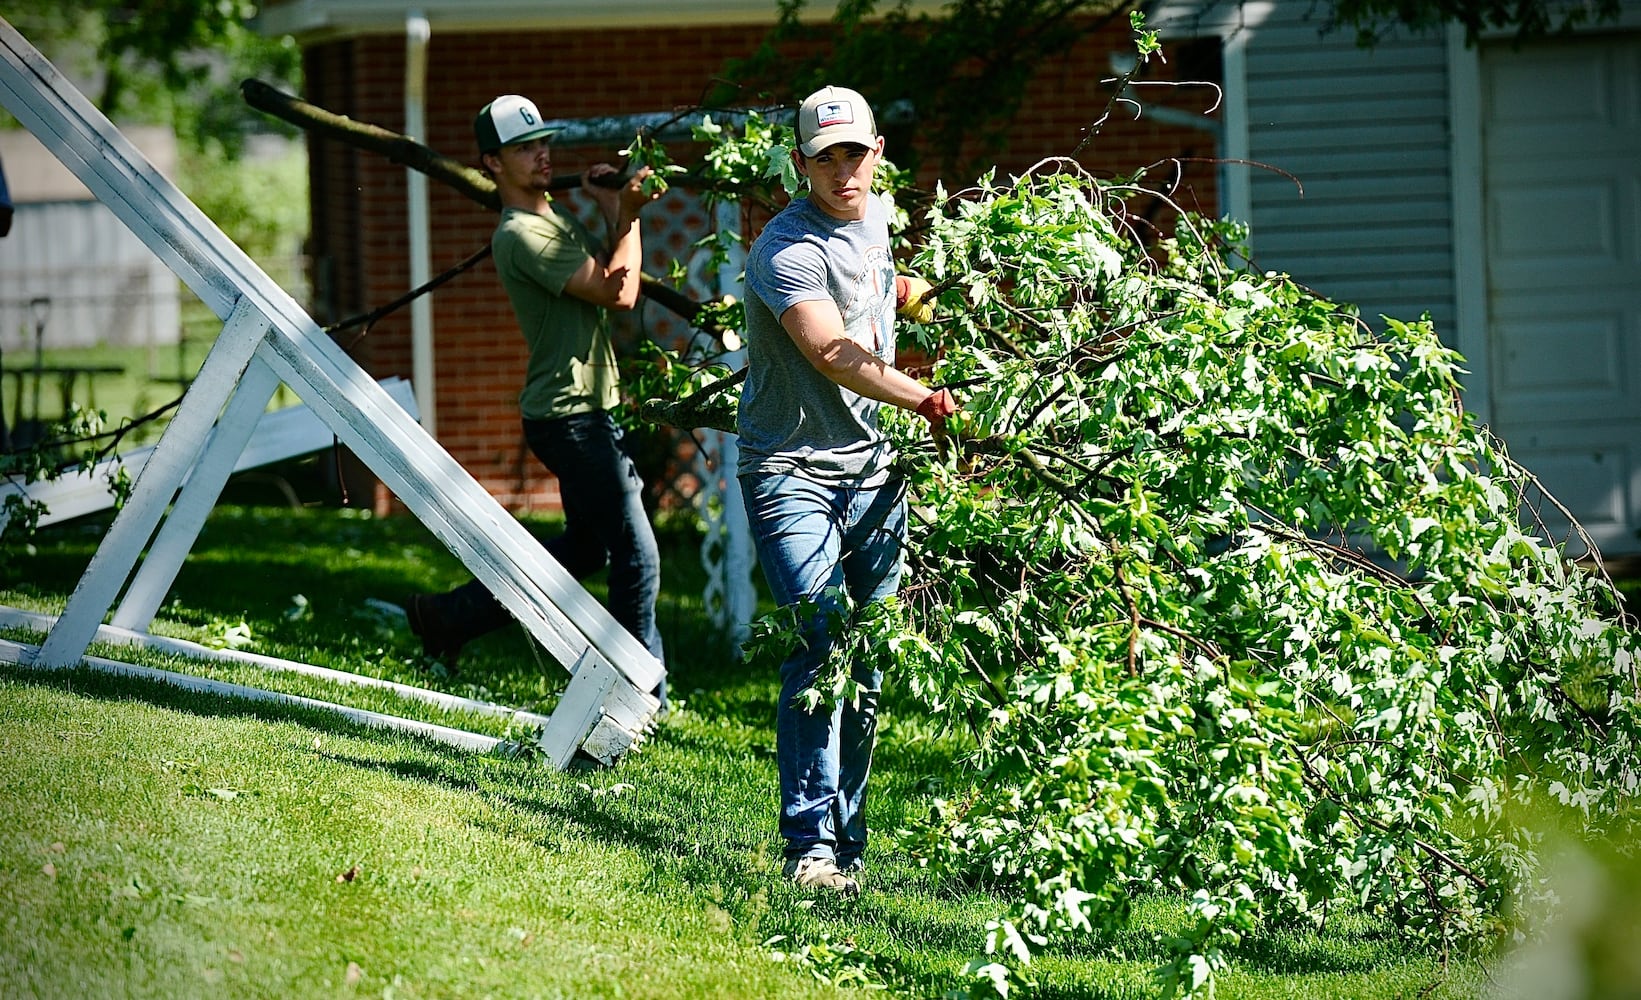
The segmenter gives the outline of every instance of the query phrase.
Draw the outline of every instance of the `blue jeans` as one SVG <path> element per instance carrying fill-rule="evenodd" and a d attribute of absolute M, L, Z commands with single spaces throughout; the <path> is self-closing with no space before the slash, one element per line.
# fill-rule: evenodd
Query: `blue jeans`
<path fill-rule="evenodd" d="M 621 445 L 622 433 L 607 412 L 596 411 L 552 419 L 523 421 L 525 438 L 532 451 L 558 480 L 565 521 L 563 532 L 544 544 L 549 554 L 579 581 L 608 566 L 608 608 L 613 618 L 660 660 L 664 654 L 656 619 L 656 603 L 659 591 L 659 554 L 653 531 L 642 503 L 643 482 L 633 462 Z M 474 580 L 438 597 L 440 615 L 468 641 L 505 625 L 513 619 L 482 583 Z"/>
<path fill-rule="evenodd" d="M 801 691 L 813 686 L 835 640 L 828 620 L 838 601 L 823 594 L 827 588 L 841 588 L 858 606 L 894 594 L 899 587 L 906 522 L 904 482 L 897 478 L 877 490 L 825 485 L 794 475 L 752 473 L 740 479 L 760 563 L 776 602 L 787 607 L 809 599 L 820 608 L 802 627 L 804 640 L 781 666 L 781 691 L 777 708 L 777 754 L 781 801 L 780 829 L 787 859 L 832 858 L 842 868 L 861 856 L 866 846 L 865 804 L 882 676 L 880 663 L 856 663 L 853 678 L 863 689 L 857 704 L 847 700 L 811 713 L 795 700 Z"/>

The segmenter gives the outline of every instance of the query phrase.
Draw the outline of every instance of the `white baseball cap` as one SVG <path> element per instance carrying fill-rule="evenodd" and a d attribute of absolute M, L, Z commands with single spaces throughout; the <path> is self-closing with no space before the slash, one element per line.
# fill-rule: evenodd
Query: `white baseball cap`
<path fill-rule="evenodd" d="M 503 146 L 551 135 L 555 130 L 544 127 L 542 116 L 533 102 L 519 95 L 504 95 L 496 98 L 479 111 L 474 123 L 474 133 L 481 153 L 495 152 Z"/>
<path fill-rule="evenodd" d="M 809 96 L 800 107 L 797 120 L 798 148 L 805 157 L 815 156 L 827 147 L 842 143 L 850 143 L 870 147 L 876 144 L 878 137 L 872 110 L 862 95 L 851 89 L 827 86 Z"/>

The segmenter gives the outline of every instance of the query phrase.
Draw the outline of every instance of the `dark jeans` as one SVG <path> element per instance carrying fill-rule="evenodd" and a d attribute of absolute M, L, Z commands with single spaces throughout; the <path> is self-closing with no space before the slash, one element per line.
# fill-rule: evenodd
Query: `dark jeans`
<path fill-rule="evenodd" d="M 565 523 L 563 532 L 544 544 L 548 552 L 578 581 L 608 566 L 608 607 L 612 616 L 659 660 L 664 656 L 655 611 L 659 588 L 659 556 L 656 541 L 642 502 L 643 483 L 634 464 L 622 446 L 622 433 L 607 412 L 598 411 L 547 420 L 523 420 L 525 440 L 544 466 L 558 478 Z M 506 625 L 512 617 L 480 581 L 474 580 L 436 598 L 440 615 L 466 642 Z"/>

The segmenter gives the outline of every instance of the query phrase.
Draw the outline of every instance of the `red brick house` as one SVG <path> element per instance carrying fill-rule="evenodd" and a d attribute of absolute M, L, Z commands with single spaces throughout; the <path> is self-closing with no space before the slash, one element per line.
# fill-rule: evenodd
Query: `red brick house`
<path fill-rule="evenodd" d="M 532 96 L 547 117 L 565 119 L 664 112 L 695 105 L 729 59 L 752 52 L 775 20 L 776 0 L 450 0 L 416 3 L 387 0 L 269 0 L 260 19 L 263 31 L 294 34 L 304 50 L 304 99 L 357 120 L 413 134 L 442 154 L 476 162 L 470 125 L 476 109 L 501 92 Z M 516 407 L 525 350 L 492 267 L 486 262 L 436 291 L 419 322 L 407 308 L 379 322 L 349 349 L 373 375 L 419 378 L 423 418 L 444 446 L 507 507 L 520 510 L 556 504 L 554 484 L 523 445 Z M 418 220 L 407 202 L 412 186 L 403 167 L 320 138 L 310 138 L 314 312 L 322 325 L 365 312 L 413 288 L 413 273 L 439 273 L 488 243 L 494 217 L 456 192 L 429 183 L 426 198 L 425 265 L 413 272 Z M 1074 149 L 1087 125 L 1107 106 L 1113 61 L 1133 51 L 1127 24 L 1118 23 L 1065 58 L 1043 63 L 998 165 L 1000 177 Z M 1124 173 L 1171 156 L 1212 157 L 1217 153 L 1213 118 L 1148 116 L 1107 126 L 1083 162 L 1097 173 Z M 659 276 L 709 221 L 693 197 L 675 193 L 645 214 L 647 271 Z M 1213 214 L 1220 185 L 1212 163 L 1188 162 L 1182 201 Z M 555 170 L 570 174 L 597 160 L 614 160 L 619 143 L 596 148 L 555 145 Z M 642 332 L 667 339 L 681 331 L 666 311 L 651 303 L 634 320 Z M 350 482 L 351 502 L 387 506 L 386 492 L 364 480 Z M 946 178 L 947 188 L 961 188 L 972 178 Z M 1210 103 L 1197 93 L 1192 111 Z"/>

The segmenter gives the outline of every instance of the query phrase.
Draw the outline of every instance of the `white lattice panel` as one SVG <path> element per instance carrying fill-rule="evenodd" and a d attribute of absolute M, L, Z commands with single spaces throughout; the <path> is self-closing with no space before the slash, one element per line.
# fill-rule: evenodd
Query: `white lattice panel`
<path fill-rule="evenodd" d="M 757 606 L 752 574 L 756 559 L 735 473 L 737 454 L 735 435 L 702 429 L 695 433 L 690 465 L 695 483 L 690 499 L 704 527 L 701 557 L 707 580 L 703 594 L 704 606 L 719 630 L 738 643 L 744 639 Z M 680 259 L 687 264 L 685 291 L 697 302 L 742 292 L 741 274 L 744 256 L 739 245 L 732 250 L 728 264 L 715 275 L 711 273 L 711 253 L 694 245 L 711 231 L 712 217 L 697 194 L 674 186 L 641 214 L 645 272 L 664 279 Z M 683 351 L 692 362 L 712 357 L 736 369 L 745 365 L 744 350 L 724 354 L 720 345 L 693 330 L 686 321 L 660 306 L 648 305 L 642 313 L 643 330 L 662 346 Z M 603 233 L 597 207 L 589 198 L 573 193 L 561 202 L 597 235 Z M 720 231 L 740 233 L 740 214 L 731 206 L 719 207 L 717 222 Z"/>

